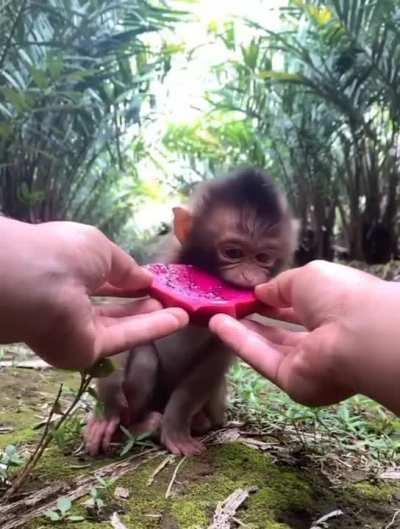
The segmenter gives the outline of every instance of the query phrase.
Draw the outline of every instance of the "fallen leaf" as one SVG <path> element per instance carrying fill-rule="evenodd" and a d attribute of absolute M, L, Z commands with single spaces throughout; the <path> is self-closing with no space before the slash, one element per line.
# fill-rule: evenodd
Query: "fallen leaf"
<path fill-rule="evenodd" d="M 118 514 L 115 512 L 114 512 L 111 517 L 110 520 L 111 526 L 115 529 L 127 529 L 127 528 L 121 521 Z"/>
<path fill-rule="evenodd" d="M 114 492 L 114 497 L 118 499 L 123 499 L 125 500 L 129 498 L 130 494 L 129 490 L 127 488 L 121 487 L 116 487 L 115 491 Z"/>
<path fill-rule="evenodd" d="M 394 480 L 400 480 L 400 468 L 396 468 L 394 469 L 386 470 L 385 472 L 381 473 L 378 477 L 379 479 Z"/>
<path fill-rule="evenodd" d="M 309 529 L 324 529 L 325 526 L 326 528 L 326 522 L 331 519 L 334 518 L 344 515 L 344 512 L 340 510 L 335 510 L 323 516 L 313 523 L 312 527 Z"/>

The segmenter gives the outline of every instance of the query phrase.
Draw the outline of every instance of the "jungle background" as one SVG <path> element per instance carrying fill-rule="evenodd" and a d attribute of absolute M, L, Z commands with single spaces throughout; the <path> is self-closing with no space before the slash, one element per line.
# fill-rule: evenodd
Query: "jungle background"
<path fill-rule="evenodd" d="M 236 166 L 255 165 L 266 169 L 286 193 L 303 230 L 296 260 L 299 265 L 316 258 L 342 260 L 391 280 L 398 274 L 400 139 L 400 0 L 252 0 L 242 1 L 180 0 L 0 0 L 0 213 L 32 223 L 67 219 L 96 225 L 140 261 L 169 228 L 171 206 L 184 200 L 197 182 L 220 176 Z M 146 489 L 149 467 L 124 480 L 132 499 L 115 497 L 115 486 L 96 483 L 85 491 L 113 505 L 123 521 L 110 523 L 109 510 L 91 509 L 92 519 L 80 503 L 53 509 L 53 520 L 40 514 L 24 521 L 23 527 L 45 527 L 60 523 L 77 527 L 200 528 L 211 526 L 215 506 L 238 487 L 257 485 L 259 491 L 249 497 L 246 509 L 221 527 L 300 529 L 334 527 L 390 528 L 399 526 L 399 419 L 361 396 L 328 410 L 309 410 L 293 402 L 240 363 L 231 374 L 230 418 L 236 441 L 252 438 L 254 442 L 213 446 L 205 457 L 187 463 L 173 499 L 164 498 L 165 476 L 155 492 Z M 48 411 L 59 381 L 72 376 L 47 370 L 21 371 L 31 361 L 29 351 L 19 346 L 2 348 L 2 409 L 0 416 L 0 485 L 5 489 L 13 470 L 31 449 L 38 434 L 33 425 Z M 83 463 L 93 468 L 76 448 L 88 404 L 84 398 L 76 416 L 41 462 L 28 487 L 29 491 L 66 479 L 65 490 L 76 490 L 76 475 Z M 341 508 L 344 514 L 313 525 L 313 519 Z M 2 521 L 0 507 L 0 527 L 16 527 L 6 513 Z M 129 451 L 144 447 L 128 438 Z M 206 478 L 215 481 L 212 487 L 201 484 Z M 22 511 L 31 512 L 25 502 Z"/>

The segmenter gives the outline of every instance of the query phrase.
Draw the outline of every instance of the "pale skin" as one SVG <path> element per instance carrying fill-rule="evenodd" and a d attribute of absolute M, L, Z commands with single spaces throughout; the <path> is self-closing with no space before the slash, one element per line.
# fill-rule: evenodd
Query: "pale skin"
<path fill-rule="evenodd" d="M 148 299 L 124 303 L 115 302 L 104 305 L 94 305 L 89 297 L 98 294 L 105 295 L 138 297 L 151 284 L 152 275 L 137 265 L 134 260 L 99 231 L 91 226 L 69 222 L 54 222 L 32 225 L 2 217 L 0 221 L 1 244 L 0 265 L 0 343 L 25 342 L 40 356 L 49 363 L 60 368 L 82 369 L 90 366 L 105 357 L 170 334 L 185 326 L 189 316 L 180 308 L 163 309 L 156 300 Z"/>
<path fill-rule="evenodd" d="M 307 329 L 303 332 L 286 330 L 272 326 L 266 327 L 250 321 L 239 322 L 225 315 L 214 316 L 210 322 L 210 329 L 245 361 L 300 403 L 312 406 L 333 404 L 356 394 L 363 394 L 379 402 L 395 413 L 400 415 L 400 284 L 381 280 L 373 276 L 345 266 L 321 261 L 315 261 L 305 266 L 284 272 L 267 283 L 256 287 L 256 295 L 266 304 L 265 315 L 301 324 Z"/>

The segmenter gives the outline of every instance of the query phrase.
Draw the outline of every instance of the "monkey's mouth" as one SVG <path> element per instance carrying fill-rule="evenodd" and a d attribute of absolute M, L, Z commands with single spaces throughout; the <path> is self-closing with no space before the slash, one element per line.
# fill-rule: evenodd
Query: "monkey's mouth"
<path fill-rule="evenodd" d="M 257 286 L 264 283 L 268 282 L 272 278 L 272 274 L 266 271 L 263 275 L 255 278 L 253 277 L 247 277 L 243 275 L 239 277 L 231 278 L 230 279 L 229 274 L 224 274 L 223 279 L 227 284 L 236 289 L 242 290 L 246 290 L 253 289 Z"/>
<path fill-rule="evenodd" d="M 241 318 L 256 311 L 260 305 L 252 289 L 240 288 L 231 285 L 192 265 L 174 264 L 169 265 L 159 264 L 154 264 L 146 266 L 155 276 L 152 284 L 149 290 L 149 294 L 160 301 L 165 306 L 180 306 L 188 312 L 193 322 L 202 324 L 207 323 L 211 316 L 218 313 L 225 313 L 237 318 Z"/>
<path fill-rule="evenodd" d="M 244 281 L 232 281 L 228 279 L 225 280 L 227 284 L 239 290 L 248 291 L 246 290 L 252 289 L 261 284 L 265 283 L 270 280 L 270 276 L 261 281 L 253 281 L 255 282 L 243 280 Z"/>

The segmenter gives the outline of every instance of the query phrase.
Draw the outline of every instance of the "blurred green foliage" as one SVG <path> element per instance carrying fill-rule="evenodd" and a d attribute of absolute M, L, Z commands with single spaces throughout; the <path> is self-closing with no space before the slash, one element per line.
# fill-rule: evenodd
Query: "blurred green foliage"
<path fill-rule="evenodd" d="M 142 146 L 140 127 L 151 111 L 153 82 L 168 71 L 173 50 L 162 46 L 150 48 L 142 37 L 170 27 L 183 17 L 184 13 L 170 9 L 165 4 L 140 0 L 51 0 L 39 3 L 28 0 L 5 0 L 0 3 L 0 208 L 3 213 L 27 221 L 34 222 L 58 219 L 72 219 L 96 224 L 114 237 L 130 214 L 129 198 L 136 192 L 140 195 L 140 181 L 135 168 L 145 154 Z"/>
<path fill-rule="evenodd" d="M 273 31 L 256 20 L 235 21 L 224 25 L 212 24 L 209 30 L 226 48 L 229 59 L 213 69 L 220 88 L 206 93 L 211 110 L 194 124 L 172 125 L 166 136 L 166 145 L 202 174 L 217 173 L 239 163 L 249 163 L 267 167 L 286 191 L 297 215 L 302 221 L 304 235 L 308 235 L 313 257 L 332 258 L 334 241 L 348 248 L 348 257 L 373 262 L 384 262 L 397 255 L 400 151 L 399 127 L 400 123 L 400 3 L 396 0 L 381 2 L 373 0 L 292 0 L 280 13 L 281 26 Z M 246 43 L 234 29 L 244 22 L 251 31 L 251 37 Z"/>

